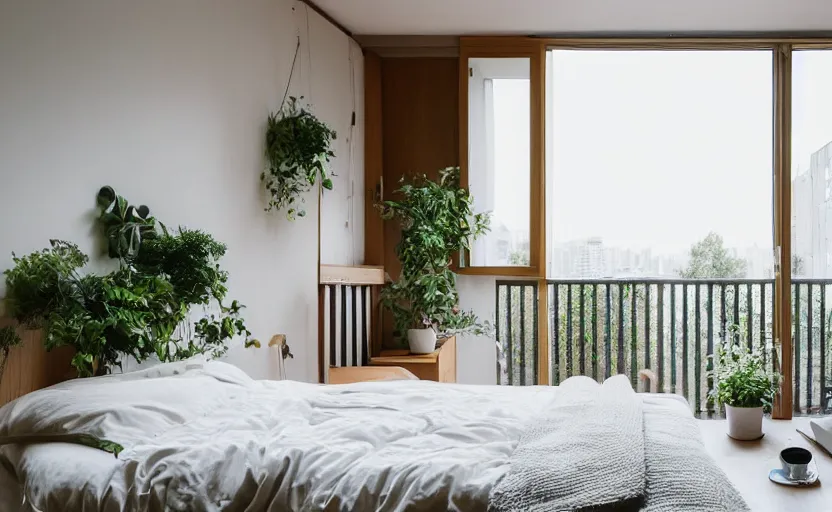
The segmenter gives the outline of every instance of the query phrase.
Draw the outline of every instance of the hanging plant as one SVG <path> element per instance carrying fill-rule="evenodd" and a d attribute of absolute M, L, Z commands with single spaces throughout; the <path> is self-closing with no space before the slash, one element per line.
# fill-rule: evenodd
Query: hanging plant
<path fill-rule="evenodd" d="M 269 115 L 266 137 L 266 156 L 268 165 L 261 175 L 261 179 L 270 195 L 267 211 L 276 210 L 286 210 L 287 217 L 291 220 L 305 215 L 303 194 L 311 189 L 319 178 L 323 189 L 332 190 L 333 184 L 327 172 L 327 165 L 335 155 L 331 148 L 332 141 L 336 139 L 336 132 L 319 120 L 309 111 L 299 106 L 298 98 L 290 97 L 280 112 Z"/>

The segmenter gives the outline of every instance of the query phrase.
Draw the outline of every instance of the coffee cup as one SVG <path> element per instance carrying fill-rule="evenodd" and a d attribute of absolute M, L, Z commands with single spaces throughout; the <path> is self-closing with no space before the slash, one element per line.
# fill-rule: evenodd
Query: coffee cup
<path fill-rule="evenodd" d="M 791 447 L 785 449 L 780 452 L 780 458 L 782 467 L 786 477 L 790 480 L 806 480 L 809 475 L 809 465 L 812 459 L 812 453 L 808 450 L 798 447 Z"/>

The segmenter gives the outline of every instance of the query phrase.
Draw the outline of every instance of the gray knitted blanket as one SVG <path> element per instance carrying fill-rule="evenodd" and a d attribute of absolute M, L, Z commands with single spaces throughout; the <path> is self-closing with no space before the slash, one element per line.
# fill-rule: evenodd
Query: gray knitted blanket
<path fill-rule="evenodd" d="M 694 418 L 684 405 L 673 400 L 635 393 L 626 377 L 617 375 L 600 385 L 587 377 L 575 377 L 562 382 L 555 404 L 527 428 L 511 458 L 511 468 L 490 494 L 489 510 L 495 512 L 578 511 L 582 512 L 631 511 L 667 512 L 684 511 L 722 511 L 739 512 L 749 510 L 740 495 L 706 453 Z"/>

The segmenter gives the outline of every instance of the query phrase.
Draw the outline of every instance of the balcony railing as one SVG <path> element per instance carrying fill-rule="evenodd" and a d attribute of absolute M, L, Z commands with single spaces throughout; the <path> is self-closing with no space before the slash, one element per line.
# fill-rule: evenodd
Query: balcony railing
<path fill-rule="evenodd" d="M 684 395 L 697 413 L 714 413 L 715 407 L 710 395 L 714 383 L 708 375 L 715 346 L 728 337 L 742 342 L 752 349 L 763 349 L 771 344 L 774 280 L 736 279 L 604 279 L 600 280 L 552 280 L 548 282 L 548 344 L 551 382 L 538 382 L 538 293 L 536 283 L 525 281 L 498 281 L 497 286 L 497 334 L 504 351 L 497 368 L 499 383 L 514 385 L 556 384 L 573 375 L 584 375 L 600 380 L 615 374 L 626 374 L 637 387 L 637 371 L 651 369 L 657 377 L 659 391 Z M 794 279 L 792 285 L 794 408 L 799 413 L 826 412 L 830 401 L 829 352 L 827 348 L 832 309 L 826 300 L 827 288 L 832 285 L 832 279 Z"/>

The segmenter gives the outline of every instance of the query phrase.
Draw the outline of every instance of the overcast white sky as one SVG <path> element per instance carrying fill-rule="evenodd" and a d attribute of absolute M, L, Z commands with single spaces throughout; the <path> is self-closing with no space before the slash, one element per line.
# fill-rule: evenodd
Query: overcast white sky
<path fill-rule="evenodd" d="M 771 248 L 772 186 L 772 58 L 770 52 L 707 52 L 647 51 L 627 52 L 555 51 L 553 57 L 554 78 L 549 91 L 554 111 L 554 127 L 548 136 L 552 138 L 553 190 L 549 192 L 553 215 L 555 243 L 600 235 L 607 246 L 654 249 L 654 253 L 680 253 L 712 230 L 724 236 L 727 246 Z M 528 119 L 528 112 L 516 106 L 528 103 L 528 83 L 513 81 L 495 85 L 495 110 L 496 140 L 497 195 L 494 215 L 513 228 L 528 227 L 528 214 L 517 205 L 527 203 L 528 183 L 511 177 L 518 164 L 529 157 L 512 157 L 528 145 Z M 793 168 L 806 171 L 810 154 L 832 140 L 832 52 L 796 52 L 793 64 Z"/>
<path fill-rule="evenodd" d="M 799 171 L 804 173 L 808 168 L 810 155 L 832 140 L 832 51 L 803 51 L 794 53 L 792 65 L 793 80 L 792 93 L 793 127 L 792 125 L 793 176 Z"/>

